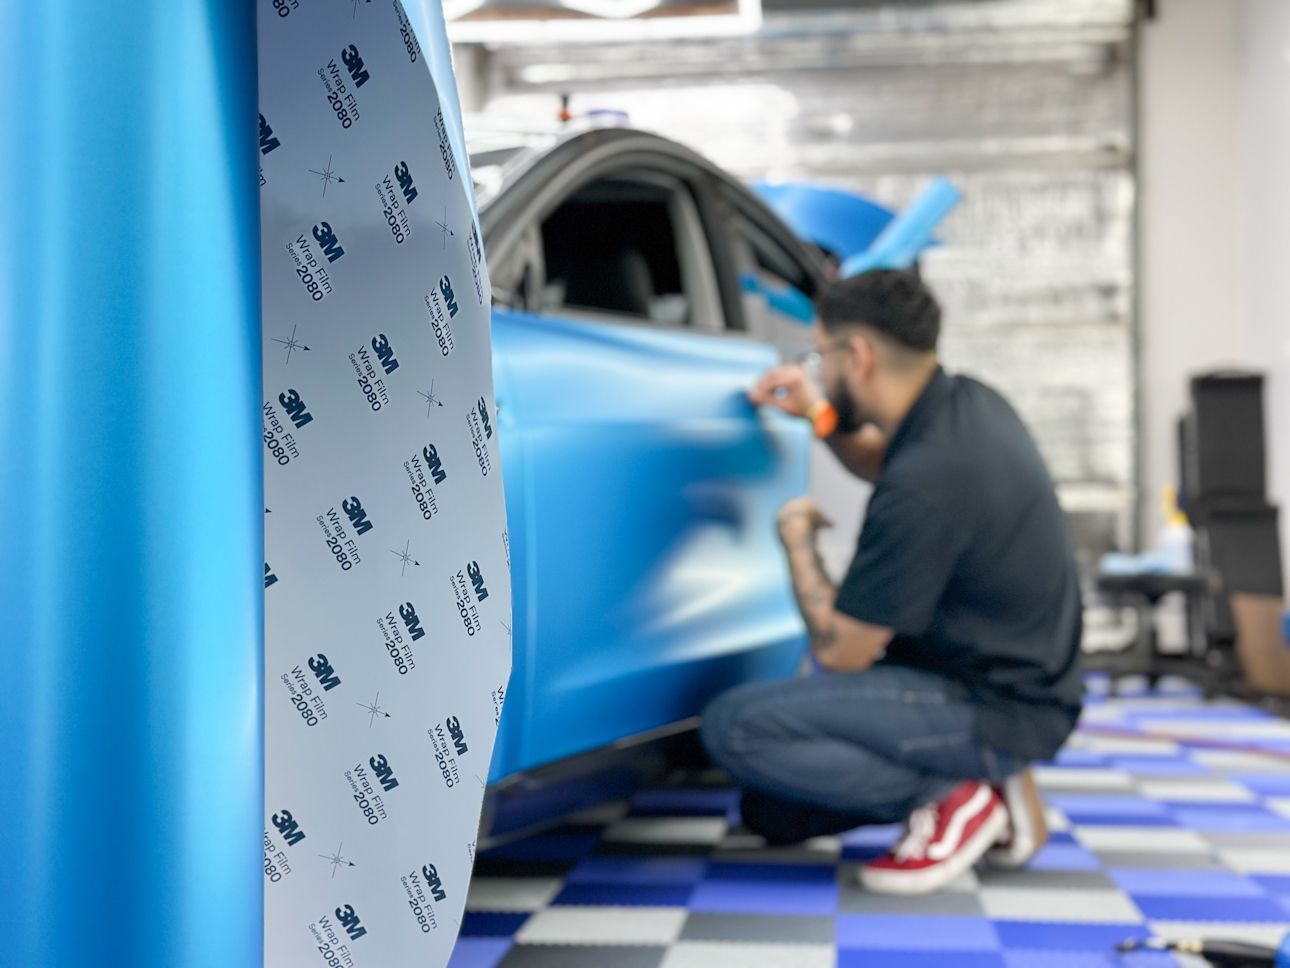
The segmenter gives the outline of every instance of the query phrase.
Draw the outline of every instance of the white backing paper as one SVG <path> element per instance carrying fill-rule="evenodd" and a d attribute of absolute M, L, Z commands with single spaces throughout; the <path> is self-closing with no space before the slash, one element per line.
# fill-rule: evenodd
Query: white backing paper
<path fill-rule="evenodd" d="M 265 964 L 274 968 L 442 966 L 448 961 L 462 918 L 483 792 L 510 665 L 509 560 L 492 388 L 489 337 L 490 289 L 473 211 L 469 173 L 441 110 L 429 64 L 400 0 L 258 0 L 264 359 L 266 669 Z"/>

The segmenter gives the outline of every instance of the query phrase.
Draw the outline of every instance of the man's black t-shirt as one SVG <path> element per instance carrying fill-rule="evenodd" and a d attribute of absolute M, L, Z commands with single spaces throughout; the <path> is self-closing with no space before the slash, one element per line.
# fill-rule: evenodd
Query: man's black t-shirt
<path fill-rule="evenodd" d="M 1067 526 L 1050 477 L 1035 444 L 1014 410 L 999 394 L 972 378 L 948 375 L 939 369 L 890 439 L 883 470 L 869 503 L 856 555 L 838 592 L 836 609 L 859 620 L 895 630 L 884 661 L 922 667 L 964 682 L 979 706 L 977 739 L 989 746 L 1028 760 L 1051 758 L 1074 727 L 1081 706 L 1082 686 L 1079 665 L 1082 612 L 1078 578 Z"/>

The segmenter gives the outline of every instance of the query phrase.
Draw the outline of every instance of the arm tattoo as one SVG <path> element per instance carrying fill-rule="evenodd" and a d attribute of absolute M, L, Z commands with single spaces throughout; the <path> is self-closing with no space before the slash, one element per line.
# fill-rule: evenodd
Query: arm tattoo
<path fill-rule="evenodd" d="M 806 535 L 788 543 L 790 569 L 796 598 L 809 632 L 813 648 L 817 650 L 830 647 L 836 639 L 836 631 L 834 625 L 834 606 L 836 599 L 836 589 L 826 574 L 812 535 Z"/>

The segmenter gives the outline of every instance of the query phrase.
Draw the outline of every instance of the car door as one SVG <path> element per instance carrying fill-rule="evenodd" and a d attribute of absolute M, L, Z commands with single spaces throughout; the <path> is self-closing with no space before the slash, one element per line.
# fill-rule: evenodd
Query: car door
<path fill-rule="evenodd" d="M 493 779 L 652 730 L 696 715 L 710 696 L 732 683 L 789 673 L 801 649 L 802 631 L 772 527 L 777 507 L 806 488 L 808 433 L 797 423 L 750 407 L 745 391 L 778 357 L 774 347 L 738 334 L 743 322 L 734 269 L 711 205 L 711 174 L 678 158 L 635 149 L 605 153 L 562 190 L 511 208 L 505 244 L 490 251 L 500 298 L 519 305 L 494 311 L 499 430 L 506 483 L 515 601 L 513 673 Z"/>

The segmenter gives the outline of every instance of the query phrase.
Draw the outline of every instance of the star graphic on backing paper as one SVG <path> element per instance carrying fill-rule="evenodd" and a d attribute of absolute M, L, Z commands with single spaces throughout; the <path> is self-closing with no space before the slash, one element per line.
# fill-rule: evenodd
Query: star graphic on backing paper
<path fill-rule="evenodd" d="M 384 711 L 379 705 L 379 691 L 371 704 L 355 703 L 370 713 L 369 728 L 371 728 L 375 720 L 378 716 L 386 718 L 392 718 L 389 713 Z"/>
<path fill-rule="evenodd" d="M 434 394 L 434 381 L 432 380 L 431 388 L 428 392 L 424 391 L 417 391 L 427 402 L 427 417 L 431 416 L 432 410 L 435 406 L 442 407 L 443 403 Z"/>
<path fill-rule="evenodd" d="M 286 363 L 289 364 L 292 352 L 298 350 L 305 352 L 311 351 L 309 347 L 305 345 L 296 338 L 297 325 L 293 325 L 293 330 L 291 336 L 285 340 L 278 338 L 273 338 L 273 341 L 278 342 L 286 348 Z"/>
<path fill-rule="evenodd" d="M 343 841 L 335 853 L 330 855 L 326 854 L 317 855 L 332 864 L 332 871 L 331 875 L 333 879 L 337 869 L 342 866 L 354 867 L 357 865 L 340 854 L 343 847 Z"/>
<path fill-rule="evenodd" d="M 356 18 L 358 8 L 361 3 L 370 3 L 372 0 L 353 0 L 353 17 Z"/>
<path fill-rule="evenodd" d="M 398 557 L 402 565 L 402 570 L 401 574 L 405 575 L 407 566 L 410 564 L 420 568 L 420 563 L 413 558 L 410 553 L 410 538 L 405 545 L 405 549 L 401 551 L 391 549 L 390 553 Z"/>
<path fill-rule="evenodd" d="M 443 241 L 443 247 L 446 251 L 447 242 L 449 237 L 455 237 L 455 234 L 447 223 L 447 209 L 445 204 L 444 211 L 444 220 L 440 221 L 436 219 L 436 223 L 441 230 Z"/>
<path fill-rule="evenodd" d="M 308 171 L 319 176 L 323 184 L 322 195 L 325 196 L 328 185 L 333 181 L 339 183 L 343 183 L 344 179 L 336 174 L 332 166 L 332 155 L 330 155 L 326 167 L 321 171 L 310 168 Z"/>

